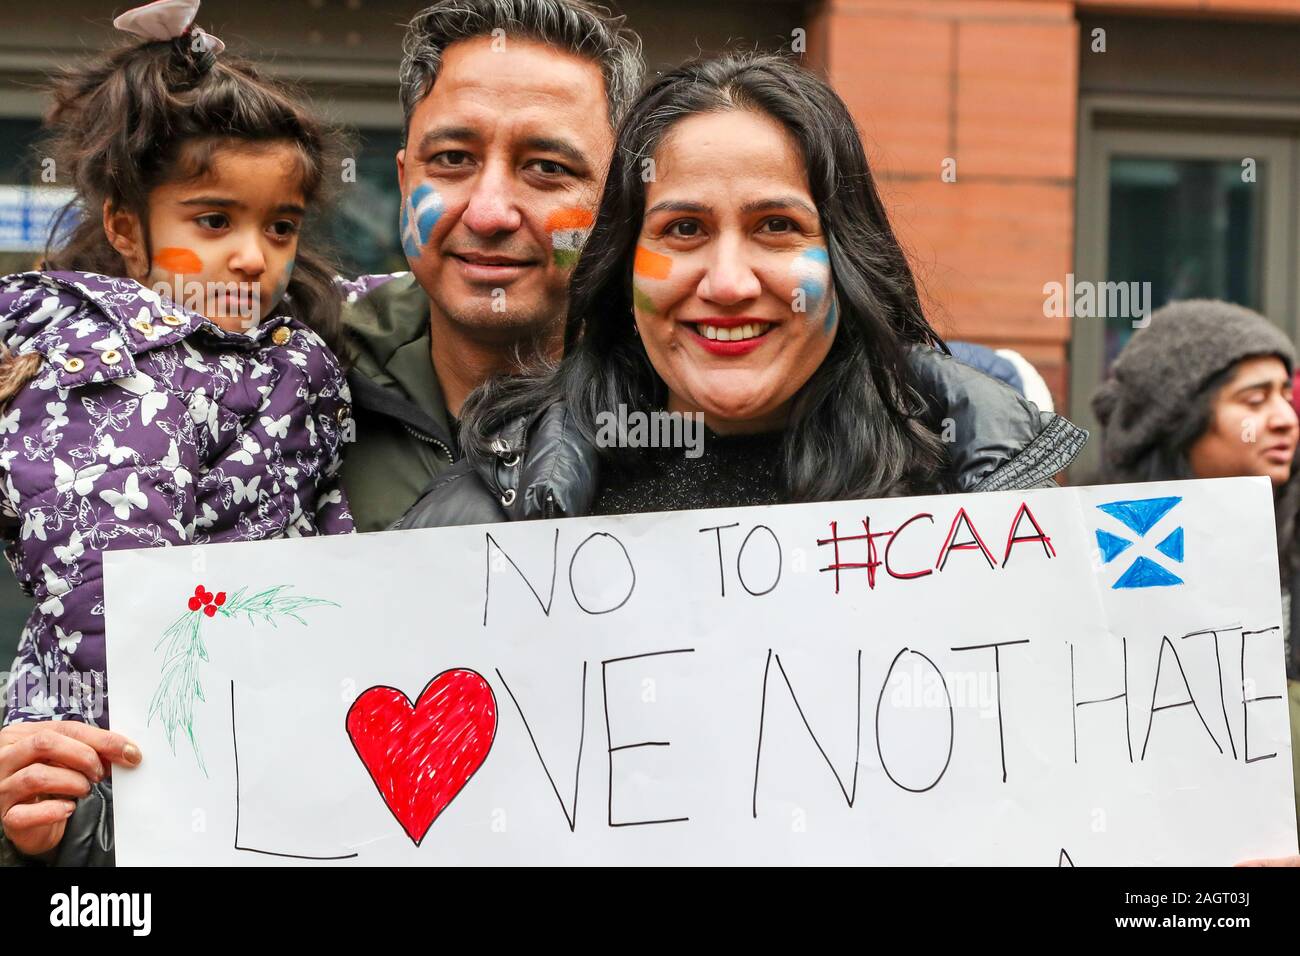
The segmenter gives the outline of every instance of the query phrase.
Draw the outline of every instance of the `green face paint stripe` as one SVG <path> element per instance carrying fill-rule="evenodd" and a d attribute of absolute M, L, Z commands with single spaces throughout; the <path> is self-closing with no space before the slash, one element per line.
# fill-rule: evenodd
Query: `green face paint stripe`
<path fill-rule="evenodd" d="M 657 315 L 657 311 L 650 297 L 634 284 L 633 287 L 633 301 L 636 308 L 644 312 Z"/>

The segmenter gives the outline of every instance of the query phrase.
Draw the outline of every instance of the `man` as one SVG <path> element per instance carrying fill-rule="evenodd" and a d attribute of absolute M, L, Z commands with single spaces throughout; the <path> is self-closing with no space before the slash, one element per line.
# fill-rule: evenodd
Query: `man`
<path fill-rule="evenodd" d="M 350 379 L 355 407 L 355 442 L 347 449 L 342 478 L 359 531 L 389 529 L 457 457 L 456 417 L 467 394 L 488 378 L 538 359 L 560 358 L 569 274 L 599 201 L 617 127 L 638 94 L 642 70 L 639 39 L 616 18 L 582 0 L 441 0 L 415 16 L 408 29 L 399 83 L 407 128 L 396 164 L 402 193 L 400 233 L 411 272 L 354 295 L 344 316 L 358 354 Z M 998 482 L 1047 482 L 1075 456 L 1084 436 L 1061 418 L 1027 410 L 983 376 L 965 376 L 956 364 L 920 353 L 913 367 L 950 439 L 955 473 L 968 476 L 961 489 L 971 491 L 1005 447 L 1029 450 Z M 973 427 L 976 412 L 986 428 Z"/>
<path fill-rule="evenodd" d="M 642 72 L 639 39 L 616 18 L 582 0 L 443 0 L 418 13 L 407 29 L 399 89 L 405 117 L 404 147 L 396 156 L 402 200 L 401 239 L 411 272 L 352 296 L 345 317 L 358 356 L 350 379 L 355 407 L 355 442 L 348 448 L 342 476 L 359 531 L 383 530 L 400 517 L 432 479 L 456 458 L 456 415 L 469 392 L 487 378 L 537 358 L 558 358 L 561 350 L 568 277 L 599 200 L 617 124 L 638 93 Z"/>
<path fill-rule="evenodd" d="M 641 79 L 640 41 L 615 18 L 582 0 L 441 0 L 415 16 L 405 38 L 399 88 L 407 126 L 396 164 L 402 196 L 401 236 L 412 272 L 380 282 L 377 277 L 355 284 L 346 318 L 357 355 L 351 380 L 357 441 L 348 448 L 343 478 L 360 530 L 380 530 L 392 524 L 455 454 L 455 415 L 469 392 L 486 378 L 537 357 L 558 357 L 561 347 L 568 275 L 596 208 L 613 145 L 613 129 L 637 94 Z M 141 752 L 121 734 L 63 721 L 17 725 L 0 732 L 0 801 L 7 809 L 6 788 L 48 772 L 42 754 L 69 753 L 54 772 L 81 772 L 88 787 L 56 848 L 39 856 L 44 861 L 80 865 L 112 862 L 112 838 L 101 824 L 111 808 L 111 786 L 102 782 L 101 762 L 137 764 Z M 21 854 L 4 826 L 0 864 L 33 860 Z"/>

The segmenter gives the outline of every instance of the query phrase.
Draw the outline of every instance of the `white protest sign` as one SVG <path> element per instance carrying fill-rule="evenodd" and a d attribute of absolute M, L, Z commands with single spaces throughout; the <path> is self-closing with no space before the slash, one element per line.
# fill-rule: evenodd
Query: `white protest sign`
<path fill-rule="evenodd" d="M 119 864 L 815 863 L 1103 865 L 1224 863 L 1297 851 L 1278 575 L 1269 482 L 1245 478 L 605 517 L 107 554 L 105 572 L 112 725 L 143 746 L 142 766 L 113 772 Z"/>

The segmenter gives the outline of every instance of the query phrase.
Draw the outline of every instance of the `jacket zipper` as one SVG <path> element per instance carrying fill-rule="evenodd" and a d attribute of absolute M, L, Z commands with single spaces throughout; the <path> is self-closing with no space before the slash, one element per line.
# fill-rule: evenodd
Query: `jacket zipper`
<path fill-rule="evenodd" d="M 404 422 L 402 424 L 405 430 L 415 438 L 436 446 L 441 449 L 450 464 L 454 463 L 454 458 L 450 450 L 446 444 L 437 439 L 418 431 L 408 424 Z"/>

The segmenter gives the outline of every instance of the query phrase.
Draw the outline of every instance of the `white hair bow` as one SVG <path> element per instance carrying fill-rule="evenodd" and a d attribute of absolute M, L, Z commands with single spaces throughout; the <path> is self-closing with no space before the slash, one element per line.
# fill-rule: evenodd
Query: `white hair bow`
<path fill-rule="evenodd" d="M 192 25 L 200 5 L 199 0 L 156 0 L 128 11 L 114 19 L 113 27 L 147 40 L 162 41 L 175 39 L 189 34 L 195 39 L 195 52 L 209 52 L 214 55 L 222 52 L 226 45 L 218 38 Z"/>

